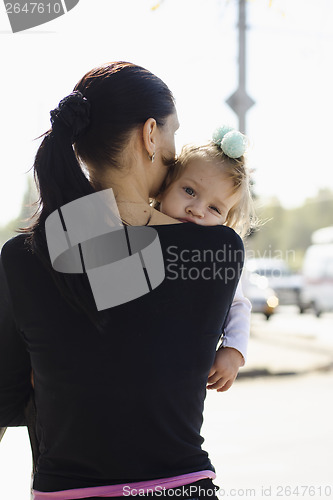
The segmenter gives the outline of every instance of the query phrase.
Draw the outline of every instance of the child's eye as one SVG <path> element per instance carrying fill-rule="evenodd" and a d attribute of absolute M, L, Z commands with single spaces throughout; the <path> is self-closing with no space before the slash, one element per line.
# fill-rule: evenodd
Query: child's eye
<path fill-rule="evenodd" d="M 194 194 L 194 190 L 193 189 L 189 187 L 185 187 L 184 189 L 186 193 L 190 195 L 191 196 L 195 195 Z"/>
<path fill-rule="evenodd" d="M 216 207 L 213 206 L 209 207 L 214 210 L 219 214 L 221 214 L 220 210 Z"/>

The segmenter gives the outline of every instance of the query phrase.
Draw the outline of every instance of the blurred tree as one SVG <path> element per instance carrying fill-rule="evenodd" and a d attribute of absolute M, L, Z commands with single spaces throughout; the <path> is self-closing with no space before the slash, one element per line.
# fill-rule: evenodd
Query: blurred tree
<path fill-rule="evenodd" d="M 321 227 L 333 226 L 333 192 L 328 189 L 321 189 L 315 197 L 307 199 L 302 206 L 291 209 L 284 209 L 276 198 L 272 199 L 265 205 L 257 208 L 258 215 L 263 225 L 252 236 L 247 242 L 247 248 L 251 256 L 262 257 L 280 257 L 285 258 L 293 269 L 300 269 L 304 253 L 307 248 L 311 243 L 311 237 L 313 232 Z"/>

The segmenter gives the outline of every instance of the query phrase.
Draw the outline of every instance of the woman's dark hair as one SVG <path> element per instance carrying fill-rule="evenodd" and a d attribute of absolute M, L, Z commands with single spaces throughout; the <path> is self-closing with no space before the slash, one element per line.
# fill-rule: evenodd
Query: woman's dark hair
<path fill-rule="evenodd" d="M 36 154 L 34 165 L 34 177 L 39 193 L 36 212 L 32 217 L 33 223 L 27 228 L 21 228 L 19 232 L 28 233 L 27 242 L 31 248 L 48 268 L 61 292 L 75 308 L 88 314 L 96 326 L 100 325 L 101 314 L 97 312 L 86 275 L 57 273 L 52 269 L 45 236 L 45 221 L 50 214 L 64 205 L 79 198 L 96 192 L 99 188 L 93 178 L 89 181 L 80 165 L 81 161 L 91 167 L 94 172 L 100 172 L 107 167 L 119 168 L 120 158 L 132 131 L 137 127 L 144 124 L 148 118 L 154 118 L 159 126 L 163 126 L 167 118 L 175 111 L 174 98 L 165 83 L 146 69 L 127 62 L 112 62 L 89 71 L 74 88 L 74 94 L 82 96 L 89 109 L 89 120 L 82 131 L 78 131 L 73 123 L 58 119 L 62 106 L 62 101 L 57 109 L 51 112 L 52 128 L 44 134 L 44 138 Z M 74 100 L 74 108 L 70 107 L 72 114 L 77 113 Z"/>

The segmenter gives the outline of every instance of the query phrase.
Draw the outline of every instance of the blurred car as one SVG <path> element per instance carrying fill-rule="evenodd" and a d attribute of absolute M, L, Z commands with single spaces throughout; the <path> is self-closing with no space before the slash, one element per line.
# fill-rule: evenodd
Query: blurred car
<path fill-rule="evenodd" d="M 308 309 L 312 309 L 318 318 L 324 312 L 333 311 L 333 227 L 329 228 L 323 228 L 313 233 L 312 238 L 313 243 L 306 251 L 303 264 L 303 271 L 304 283 L 300 299 L 303 310 Z"/>
<path fill-rule="evenodd" d="M 268 280 L 268 284 L 275 292 L 279 300 L 279 305 L 297 305 L 301 313 L 303 311 L 300 299 L 300 295 L 303 285 L 303 278 L 301 274 L 292 273 L 285 260 L 276 258 L 253 258 L 246 261 L 246 269 L 250 272 L 258 274 L 264 277 Z"/>
<path fill-rule="evenodd" d="M 252 305 L 252 312 L 264 314 L 267 320 L 269 319 L 276 309 L 279 304 L 279 300 L 274 290 L 269 287 L 267 278 L 256 273 L 252 273 L 245 270 L 242 277 L 242 285 L 244 294 L 250 301 Z"/>

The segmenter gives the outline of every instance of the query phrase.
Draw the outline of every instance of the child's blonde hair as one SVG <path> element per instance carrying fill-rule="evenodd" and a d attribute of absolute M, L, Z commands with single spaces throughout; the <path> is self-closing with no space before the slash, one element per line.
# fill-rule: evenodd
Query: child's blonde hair
<path fill-rule="evenodd" d="M 246 163 L 245 155 L 238 158 L 231 158 L 226 155 L 219 146 L 212 142 L 206 145 L 200 146 L 189 144 L 183 147 L 180 154 L 175 163 L 169 170 L 168 174 L 162 186 L 160 194 L 164 191 L 174 182 L 180 177 L 191 161 L 198 160 L 202 160 L 212 162 L 222 170 L 232 181 L 234 186 L 233 193 L 240 191 L 240 197 L 233 207 L 229 211 L 224 225 L 233 228 L 236 232 L 242 236 L 246 236 L 257 226 L 258 222 L 255 212 L 250 187 L 250 177 Z M 154 202 L 154 208 L 159 209 L 159 202 Z"/>

